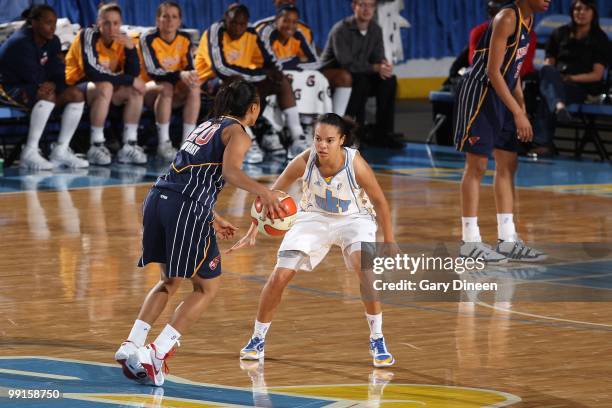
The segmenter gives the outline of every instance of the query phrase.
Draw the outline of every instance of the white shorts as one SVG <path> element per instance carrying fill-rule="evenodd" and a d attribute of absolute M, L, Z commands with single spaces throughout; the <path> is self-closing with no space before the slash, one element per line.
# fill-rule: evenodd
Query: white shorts
<path fill-rule="evenodd" d="M 300 264 L 299 269 L 309 271 L 313 270 L 324 258 L 333 244 L 339 246 L 343 251 L 355 243 L 376 241 L 377 223 L 371 215 L 331 215 L 315 212 L 299 212 L 294 226 L 286 233 L 278 251 L 299 251 L 307 255 L 308 261 Z"/>

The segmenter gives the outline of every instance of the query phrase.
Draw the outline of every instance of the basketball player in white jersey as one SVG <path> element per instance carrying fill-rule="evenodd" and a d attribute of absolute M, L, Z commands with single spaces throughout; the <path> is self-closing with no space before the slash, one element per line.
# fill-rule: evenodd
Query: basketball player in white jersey
<path fill-rule="evenodd" d="M 241 359 L 256 360 L 263 358 L 265 337 L 286 286 L 299 270 L 312 271 L 323 259 L 333 244 L 341 248 L 347 266 L 358 274 L 364 288 L 368 286 L 361 271 L 361 242 L 376 242 L 377 221 L 382 227 L 385 243 L 395 244 L 388 204 L 372 170 L 356 149 L 350 147 L 353 143 L 354 124 L 333 113 L 321 115 L 316 123 L 313 147 L 297 156 L 277 179 L 271 189 L 286 191 L 297 179 L 302 178 L 302 196 L 296 221 L 293 227 L 287 232 L 279 249 L 277 263 L 261 294 L 254 332 L 248 343 L 241 351 Z M 387 350 L 382 331 L 382 313 L 380 301 L 364 296 L 363 301 L 370 330 L 370 350 L 375 368 L 394 365 L 395 359 Z M 256 226 L 252 225 L 248 233 L 229 250 L 234 250 L 255 243 L 257 232 Z"/>

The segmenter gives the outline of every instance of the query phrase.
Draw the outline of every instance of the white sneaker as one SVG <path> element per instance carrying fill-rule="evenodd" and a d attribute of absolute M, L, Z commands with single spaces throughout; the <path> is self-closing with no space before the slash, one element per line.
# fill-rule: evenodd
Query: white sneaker
<path fill-rule="evenodd" d="M 173 161 L 175 158 L 177 151 L 173 146 L 171 141 L 169 139 L 168 141 L 162 142 L 158 145 L 157 151 L 157 155 L 165 161 Z"/>
<path fill-rule="evenodd" d="M 87 153 L 87 159 L 90 164 L 103 166 L 111 164 L 112 157 L 110 152 L 103 142 L 101 143 L 92 143 Z"/>
<path fill-rule="evenodd" d="M 294 158 L 301 153 L 311 147 L 311 144 L 306 136 L 302 135 L 297 139 L 292 142 L 288 149 L 287 154 L 287 158 L 290 160 Z"/>
<path fill-rule="evenodd" d="M 88 168 L 90 163 L 86 160 L 79 157 L 68 147 L 61 146 L 57 145 L 53 149 L 50 155 L 50 160 L 54 165 L 58 167 L 81 168 Z"/>
<path fill-rule="evenodd" d="M 115 360 L 121 365 L 123 370 L 123 374 L 128 378 L 140 382 L 144 382 L 148 379 L 148 374 L 146 370 L 140 365 L 133 365 L 134 361 L 130 361 L 131 366 L 127 366 L 127 361 L 131 356 L 135 354 L 138 349 L 138 347 L 132 342 L 128 340 L 121 344 L 115 355 Z"/>
<path fill-rule="evenodd" d="M 19 167 L 23 169 L 36 170 L 44 170 L 46 171 L 51 170 L 55 167 L 50 161 L 43 157 L 38 149 L 35 149 L 24 146 L 23 150 L 20 157 L 20 162 Z"/>
<path fill-rule="evenodd" d="M 263 162 L 264 157 L 264 153 L 259 146 L 256 140 L 253 139 L 250 147 L 245 156 L 244 162 L 250 164 L 255 164 Z"/>
<path fill-rule="evenodd" d="M 137 145 L 135 141 L 133 141 L 124 144 L 122 148 L 118 151 L 117 156 L 117 160 L 119 163 L 130 164 L 146 164 L 147 160 L 147 157 L 142 147 Z"/>
<path fill-rule="evenodd" d="M 279 154 L 285 154 L 285 149 L 280 140 L 279 134 L 275 132 L 273 133 L 264 135 L 262 139 L 261 148 L 265 151 L 269 152 L 274 155 Z"/>
<path fill-rule="evenodd" d="M 137 367 L 142 366 L 146 371 L 149 379 L 151 383 L 157 386 L 162 386 L 165 380 L 165 375 L 169 371 L 165 360 L 172 356 L 175 352 L 175 348 L 164 356 L 158 356 L 157 351 L 154 344 L 152 343 L 145 346 L 138 348 L 136 352 L 129 357 L 126 364 L 129 367 Z"/>

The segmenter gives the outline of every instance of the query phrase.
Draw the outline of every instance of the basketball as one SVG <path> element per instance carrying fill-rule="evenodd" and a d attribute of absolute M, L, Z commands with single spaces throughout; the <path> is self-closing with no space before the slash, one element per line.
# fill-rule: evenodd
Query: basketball
<path fill-rule="evenodd" d="M 286 214 L 282 220 L 278 219 L 270 220 L 263 211 L 263 206 L 260 197 L 257 197 L 252 206 L 251 211 L 252 222 L 257 225 L 259 232 L 267 236 L 283 236 L 293 225 L 297 216 L 297 206 L 291 195 L 286 195 L 280 199 L 281 205 Z"/>

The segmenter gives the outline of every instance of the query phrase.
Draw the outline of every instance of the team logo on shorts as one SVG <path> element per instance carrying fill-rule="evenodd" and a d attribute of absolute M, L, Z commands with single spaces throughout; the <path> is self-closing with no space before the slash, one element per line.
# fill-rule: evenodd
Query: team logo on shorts
<path fill-rule="evenodd" d="M 211 270 L 215 270 L 218 265 L 219 264 L 221 260 L 221 256 L 219 255 L 218 254 L 209 264 L 210 271 Z"/>
<path fill-rule="evenodd" d="M 469 140 L 468 138 L 470 145 L 474 146 L 472 145 L 475 145 L 480 139 L 480 137 L 474 136 L 470 137 L 469 136 Z"/>

